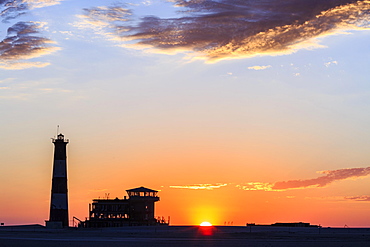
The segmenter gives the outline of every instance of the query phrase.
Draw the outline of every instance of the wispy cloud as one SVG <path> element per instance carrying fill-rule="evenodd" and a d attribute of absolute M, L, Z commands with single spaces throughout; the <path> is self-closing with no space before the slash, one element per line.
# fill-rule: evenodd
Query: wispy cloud
<path fill-rule="evenodd" d="M 272 187 L 273 187 L 273 184 L 269 183 L 255 182 L 248 182 L 250 183 L 245 183 L 240 185 L 236 185 L 237 188 L 244 190 L 254 191 L 258 190 L 269 191 L 274 191 Z"/>
<path fill-rule="evenodd" d="M 0 68 L 8 70 L 18 70 L 32 68 L 42 68 L 47 66 L 51 64 L 50 63 L 44 62 L 13 62 L 7 61 L 9 62 L 0 62 Z"/>
<path fill-rule="evenodd" d="M 274 183 L 268 182 L 248 182 L 239 184 L 231 183 L 202 184 L 181 185 L 169 186 L 170 188 L 181 189 L 204 190 L 210 190 L 217 189 L 228 186 L 232 185 L 239 189 L 243 190 L 252 191 L 284 191 L 292 189 L 319 188 L 324 187 L 334 182 L 339 181 L 350 179 L 356 179 L 366 177 L 370 175 L 370 167 L 363 168 L 348 168 L 335 170 L 321 171 L 317 173 L 321 174 L 325 174 L 316 178 L 308 179 L 302 179 L 283 181 L 279 181 Z M 368 200 L 364 197 L 348 197 L 345 199 L 352 200 Z"/>
<path fill-rule="evenodd" d="M 30 7 L 31 8 L 41 8 L 55 5 L 59 4 L 65 0 L 23 0 L 21 1 L 27 3 Z"/>
<path fill-rule="evenodd" d="M 332 65 L 338 65 L 338 62 L 336 61 L 332 61 L 328 62 L 324 64 L 326 68 L 327 67 L 328 67 Z"/>
<path fill-rule="evenodd" d="M 0 0 L 0 16 L 2 20 L 2 22 L 7 22 L 12 19 L 14 19 L 27 13 L 27 11 L 31 9 L 38 8 L 46 7 L 58 4 L 64 0 Z"/>
<path fill-rule="evenodd" d="M 146 6 L 152 5 L 152 1 L 148 0 L 144 0 L 146 1 L 142 1 L 143 6 L 144 5 L 148 5 Z"/>
<path fill-rule="evenodd" d="M 201 190 L 209 190 L 218 189 L 222 187 L 224 187 L 228 185 L 227 183 L 223 184 L 221 183 L 218 183 L 214 184 L 201 184 L 187 185 L 169 186 L 171 188 L 180 189 L 184 189 Z"/>
<path fill-rule="evenodd" d="M 8 80 L 8 82 L 3 82 L 4 85 L 0 84 L 0 89 L 1 93 L 0 96 L 0 100 L 27 100 L 39 98 L 41 94 L 42 95 L 49 94 L 57 97 L 62 96 L 73 97 L 74 91 L 60 87 L 48 87 L 49 82 L 45 81 L 44 82 L 36 81 L 31 81 L 20 83 L 12 83 L 12 80 Z"/>
<path fill-rule="evenodd" d="M 268 66 L 254 66 L 248 67 L 248 69 L 253 70 L 263 70 L 273 67 L 270 65 L 266 65 Z"/>
<path fill-rule="evenodd" d="M 52 53 L 60 49 L 60 48 L 51 45 L 54 43 L 52 40 L 45 38 L 39 36 L 39 30 L 43 27 L 44 23 L 38 22 L 19 22 L 9 28 L 7 32 L 7 37 L 0 42 L 0 67 L 7 69 L 20 69 L 34 67 L 44 67 L 48 65 L 48 63 L 32 62 L 25 62 L 20 60 L 26 60 L 36 58 L 48 54 Z"/>
<path fill-rule="evenodd" d="M 370 166 L 365 168 L 351 168 L 325 171 L 317 172 L 326 175 L 311 179 L 301 179 L 285 181 L 281 181 L 273 183 L 255 182 L 250 182 L 236 185 L 236 187 L 243 190 L 256 191 L 256 190 L 263 191 L 283 191 L 293 189 L 318 188 L 326 186 L 334 182 L 349 179 L 355 179 L 368 176 L 370 175 Z"/>
<path fill-rule="evenodd" d="M 121 39 L 122 33 L 128 31 L 130 27 L 126 27 L 125 24 L 128 21 L 131 14 L 131 10 L 127 8 L 125 4 L 117 3 L 111 6 L 100 6 L 91 8 L 87 8 L 83 9 L 83 14 L 79 15 L 80 21 L 73 24 L 74 26 L 82 29 L 85 28 L 89 28 L 93 29 L 96 33 L 101 34 L 108 37 L 113 40 L 117 39 Z"/>
<path fill-rule="evenodd" d="M 54 42 L 47 38 L 42 37 L 41 33 L 44 27 L 47 23 L 44 22 L 20 21 L 8 27 L 7 35 L 0 43 L 0 69 L 15 70 L 30 68 L 40 68 L 48 66 L 50 63 L 42 62 L 26 61 L 48 54 L 52 53 L 60 49 L 60 48 L 53 46 Z M 3 23 L 8 23 L 12 20 L 24 15 L 28 14 L 31 9 L 47 7 L 58 4 L 64 0 L 0 0 L 0 18 Z"/>
<path fill-rule="evenodd" d="M 14 19 L 20 16 L 25 14 L 29 7 L 24 1 L 20 0 L 0 0 L 0 11 L 1 9 L 0 15 L 2 22 L 7 22 L 12 19 Z"/>
<path fill-rule="evenodd" d="M 99 26 L 100 25 L 106 26 L 107 25 L 112 24 L 112 28 L 116 26 L 117 22 L 124 22 L 128 20 L 127 16 L 131 14 L 130 10 L 126 8 L 124 4 L 116 4 L 113 6 L 108 6 L 110 7 L 102 6 L 88 9 L 88 8 L 83 9 L 84 14 L 80 17 L 85 18 L 91 23 L 91 24 Z"/>
<path fill-rule="evenodd" d="M 370 201 L 370 196 L 366 195 L 361 195 L 363 196 L 357 196 L 345 197 L 346 200 L 359 201 Z"/>
<path fill-rule="evenodd" d="M 318 172 L 325 175 L 317 178 L 301 180 L 293 180 L 277 182 L 273 185 L 272 189 L 277 190 L 295 189 L 299 188 L 322 187 L 334 182 L 337 181 L 349 179 L 354 179 L 370 175 L 370 166 L 365 168 L 351 168 Z"/>
<path fill-rule="evenodd" d="M 117 38 L 128 39 L 134 41 L 134 46 L 150 47 L 165 53 L 171 52 L 184 51 L 195 53 L 198 57 L 202 57 L 211 61 L 263 55 L 289 54 L 299 49 L 306 48 L 318 47 L 317 42 L 311 40 L 322 36 L 331 34 L 339 30 L 346 29 L 369 28 L 369 19 L 370 0 L 338 0 L 305 1 L 297 0 L 266 0 L 262 1 L 240 0 L 169 0 L 177 7 L 179 7 L 181 17 L 175 18 L 163 18 L 152 16 L 148 16 L 141 18 L 137 25 L 130 25 L 122 23 L 116 23 L 116 18 L 111 19 L 102 17 L 106 14 L 108 18 L 114 6 L 103 9 L 92 9 L 94 13 L 99 12 L 99 19 L 104 19 L 109 29 L 114 30 Z M 90 15 L 90 10 L 85 10 L 85 18 L 93 20 L 97 15 Z M 128 12 L 121 12 L 125 17 Z"/>

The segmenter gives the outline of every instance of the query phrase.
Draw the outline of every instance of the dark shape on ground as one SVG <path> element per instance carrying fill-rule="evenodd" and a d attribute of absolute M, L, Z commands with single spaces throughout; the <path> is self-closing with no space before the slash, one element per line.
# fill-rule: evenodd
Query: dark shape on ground
<path fill-rule="evenodd" d="M 80 226 L 89 228 L 94 227 L 111 227 L 134 226 L 168 225 L 170 223 L 161 218 L 156 219 L 154 215 L 155 211 L 154 203 L 160 200 L 157 195 L 157 191 L 143 187 L 133 188 L 135 189 L 126 190 L 129 198 L 124 197 L 124 199 L 114 198 L 116 199 L 94 199 L 92 204 L 89 205 L 89 219 L 84 222 L 80 221 Z"/>

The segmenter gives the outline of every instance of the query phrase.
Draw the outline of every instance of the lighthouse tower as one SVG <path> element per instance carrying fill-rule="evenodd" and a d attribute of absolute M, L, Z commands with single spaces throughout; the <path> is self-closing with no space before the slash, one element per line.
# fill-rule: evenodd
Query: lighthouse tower
<path fill-rule="evenodd" d="M 54 150 L 53 175 L 52 180 L 51 196 L 50 209 L 50 214 L 49 221 L 46 221 L 46 226 L 52 228 L 69 227 L 68 205 L 67 184 L 67 176 L 66 147 L 68 143 L 68 139 L 64 139 L 64 135 L 60 133 L 57 137 L 52 139 L 52 141 L 55 147 Z"/>

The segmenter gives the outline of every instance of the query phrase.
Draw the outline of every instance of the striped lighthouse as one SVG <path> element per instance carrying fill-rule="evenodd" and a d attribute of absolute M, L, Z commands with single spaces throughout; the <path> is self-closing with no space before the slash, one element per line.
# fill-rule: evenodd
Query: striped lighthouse
<path fill-rule="evenodd" d="M 64 139 L 64 135 L 60 133 L 57 137 L 52 139 L 54 146 L 54 156 L 53 167 L 52 184 L 51 193 L 50 210 L 50 214 L 49 221 L 46 222 L 46 225 L 52 227 L 52 228 L 67 227 L 69 226 L 68 205 L 67 174 L 66 147 L 68 143 L 68 139 Z"/>

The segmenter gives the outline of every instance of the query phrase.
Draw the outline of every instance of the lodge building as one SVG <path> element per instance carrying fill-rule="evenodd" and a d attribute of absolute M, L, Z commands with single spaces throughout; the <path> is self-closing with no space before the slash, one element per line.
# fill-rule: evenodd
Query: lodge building
<path fill-rule="evenodd" d="M 114 199 L 94 199 L 91 205 L 89 203 L 89 217 L 85 222 L 80 222 L 83 227 L 93 228 L 110 227 L 135 226 L 167 225 L 170 223 L 163 218 L 155 218 L 155 202 L 159 201 L 159 197 L 157 195 L 158 191 L 157 191 L 143 187 L 126 190 L 128 198 L 125 195 L 123 199 L 116 198 Z"/>

